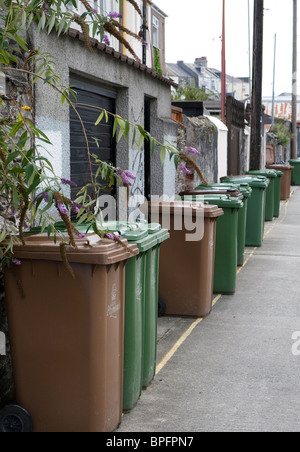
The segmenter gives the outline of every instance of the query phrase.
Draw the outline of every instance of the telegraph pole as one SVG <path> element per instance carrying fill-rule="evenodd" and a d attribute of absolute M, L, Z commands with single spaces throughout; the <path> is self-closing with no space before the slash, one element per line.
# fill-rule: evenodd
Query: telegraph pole
<path fill-rule="evenodd" d="M 225 113 L 226 97 L 226 52 L 225 31 L 225 0 L 223 0 L 223 9 L 222 30 L 222 65 L 221 86 L 221 119 L 224 124 L 226 123 Z"/>
<path fill-rule="evenodd" d="M 273 80 L 272 99 L 272 127 L 274 126 L 275 122 L 275 82 L 276 64 L 276 48 L 277 40 L 277 36 L 275 33 L 274 40 L 274 57 L 273 76 Z"/>
<path fill-rule="evenodd" d="M 253 67 L 252 90 L 252 97 L 251 128 L 251 139 L 250 162 L 250 170 L 256 170 L 260 169 L 261 161 L 261 127 L 262 105 L 262 80 L 263 58 L 263 26 L 264 4 L 264 0 L 254 0 L 254 25 L 253 48 Z"/>
<path fill-rule="evenodd" d="M 293 134 L 292 143 L 292 158 L 295 159 L 297 158 L 298 149 L 297 148 L 297 106 L 297 0 L 293 0 L 293 65 L 292 72 L 293 70 L 292 81 L 292 136 Z"/>

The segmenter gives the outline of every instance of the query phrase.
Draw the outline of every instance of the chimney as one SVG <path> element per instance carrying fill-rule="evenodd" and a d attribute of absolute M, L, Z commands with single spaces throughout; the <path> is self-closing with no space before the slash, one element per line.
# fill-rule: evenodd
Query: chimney
<path fill-rule="evenodd" d="M 196 57 L 195 62 L 194 64 L 199 67 L 203 67 L 207 68 L 208 64 L 207 57 L 200 57 L 202 58 L 197 58 Z"/>

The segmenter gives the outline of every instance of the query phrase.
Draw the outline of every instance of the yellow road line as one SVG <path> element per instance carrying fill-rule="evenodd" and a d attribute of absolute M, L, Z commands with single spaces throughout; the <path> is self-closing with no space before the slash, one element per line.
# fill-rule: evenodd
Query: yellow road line
<path fill-rule="evenodd" d="M 173 356 L 179 348 L 185 341 L 196 327 L 203 319 L 204 318 L 198 318 L 186 331 L 174 345 L 169 352 L 168 352 L 157 366 L 156 369 L 156 375 L 158 374 L 167 363 Z"/>

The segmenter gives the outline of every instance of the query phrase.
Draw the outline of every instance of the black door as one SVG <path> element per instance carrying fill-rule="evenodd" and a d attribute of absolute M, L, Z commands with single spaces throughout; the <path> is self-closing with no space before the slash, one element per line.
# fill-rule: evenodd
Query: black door
<path fill-rule="evenodd" d="M 87 135 L 91 154 L 96 154 L 102 161 L 109 162 L 115 165 L 116 157 L 116 148 L 115 141 L 113 137 L 113 124 L 114 120 L 112 116 L 108 115 L 109 119 L 107 124 L 105 118 L 95 127 L 95 123 L 101 112 L 101 111 L 92 107 L 99 107 L 103 108 L 109 112 L 115 113 L 115 105 L 116 93 L 112 90 L 104 88 L 91 82 L 72 76 L 70 82 L 76 92 L 77 99 L 75 103 L 84 105 L 77 105 L 77 110 L 80 115 L 84 125 Z M 72 188 L 72 198 L 74 199 L 81 188 L 91 181 L 89 162 L 86 144 L 81 124 L 79 119 L 73 109 L 70 107 L 70 118 L 71 180 L 77 184 L 77 188 Z M 92 157 L 92 171 L 95 176 L 98 167 Z M 104 187 L 102 194 L 107 193 L 114 194 L 113 190 Z M 98 147 L 94 138 L 98 139 Z"/>

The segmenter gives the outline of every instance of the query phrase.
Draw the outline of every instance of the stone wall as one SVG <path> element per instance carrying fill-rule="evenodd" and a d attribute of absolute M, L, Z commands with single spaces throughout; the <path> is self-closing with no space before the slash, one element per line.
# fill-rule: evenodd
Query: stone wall
<path fill-rule="evenodd" d="M 183 115 L 183 121 L 179 132 L 178 145 L 180 150 L 183 150 L 185 146 L 196 148 L 200 153 L 200 156 L 195 156 L 189 155 L 195 162 L 201 170 L 205 179 L 209 183 L 217 182 L 218 176 L 218 133 L 216 128 L 206 117 L 195 117 L 193 118 Z M 192 176 L 184 176 L 180 173 L 177 178 L 177 194 L 184 189 L 193 189 L 203 182 L 191 166 L 187 165 L 188 169 L 192 172 Z"/>

